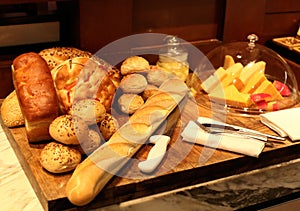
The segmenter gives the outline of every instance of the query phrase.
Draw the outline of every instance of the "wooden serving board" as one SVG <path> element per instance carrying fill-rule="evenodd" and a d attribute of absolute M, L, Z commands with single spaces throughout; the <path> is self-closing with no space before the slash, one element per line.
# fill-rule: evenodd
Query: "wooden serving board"
<path fill-rule="evenodd" d="M 144 174 L 139 171 L 137 165 L 139 161 L 145 159 L 152 145 L 145 145 L 141 149 L 107 185 L 93 201 L 81 209 L 92 209 L 140 197 L 201 183 L 251 170 L 286 161 L 300 157 L 300 145 L 287 140 L 280 142 L 274 142 L 274 147 L 266 147 L 261 155 L 257 158 L 241 155 L 235 153 L 204 147 L 199 145 L 195 145 L 182 141 L 180 134 L 190 119 L 195 121 L 198 116 L 211 117 L 215 117 L 219 115 L 197 105 L 189 98 L 181 108 L 176 110 L 169 118 L 169 122 L 173 121 L 177 122 L 174 128 L 167 154 L 158 169 L 151 175 Z M 67 199 L 65 190 L 66 184 L 72 173 L 56 174 L 52 174 L 44 170 L 40 164 L 40 152 L 47 142 L 36 144 L 32 144 L 28 143 L 24 127 L 10 128 L 5 127 L 1 119 L 1 123 L 12 146 L 25 172 L 45 210 L 61 210 L 75 208 Z M 259 121 L 258 117 L 245 117 L 234 115 L 226 115 L 226 122 L 232 124 L 246 127 L 268 133 L 273 134 L 275 133 L 266 127 Z"/>

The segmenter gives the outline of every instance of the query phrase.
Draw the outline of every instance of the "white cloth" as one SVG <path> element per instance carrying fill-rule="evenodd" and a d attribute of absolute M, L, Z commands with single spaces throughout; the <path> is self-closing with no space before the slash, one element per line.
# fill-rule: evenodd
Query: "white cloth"
<path fill-rule="evenodd" d="M 300 140 L 300 107 L 296 107 L 298 108 L 293 108 L 276 111 L 265 113 L 260 115 L 260 118 L 261 122 L 278 133 L 280 136 L 284 137 L 288 136 L 292 141 Z"/>
<path fill-rule="evenodd" d="M 202 129 L 194 122 L 190 121 L 181 134 L 183 140 L 187 142 L 194 143 L 213 148 L 225 150 L 254 157 L 258 157 L 263 150 L 265 145 L 265 142 L 254 139 L 243 137 L 239 135 L 227 134 L 212 134 L 208 133 Z"/>

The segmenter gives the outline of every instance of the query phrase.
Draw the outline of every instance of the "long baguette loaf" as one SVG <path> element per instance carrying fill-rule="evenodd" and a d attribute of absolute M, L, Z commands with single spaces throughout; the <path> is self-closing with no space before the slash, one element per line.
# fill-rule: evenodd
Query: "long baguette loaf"
<path fill-rule="evenodd" d="M 51 74 L 48 65 L 44 59 L 36 53 L 31 52 L 29 53 L 25 53 L 20 55 L 14 59 L 12 67 L 14 85 L 22 113 L 24 117 L 27 136 L 29 142 L 35 142 L 52 139 L 49 133 L 49 125 L 58 115 L 59 107 L 56 92 Z"/>
<path fill-rule="evenodd" d="M 67 184 L 66 189 L 67 196 L 71 203 L 80 206 L 85 205 L 92 201 L 108 182 L 127 162 L 140 148 L 147 140 L 159 127 L 184 97 L 186 94 L 188 89 L 185 84 L 185 83 L 178 79 L 170 79 L 160 86 L 160 91 L 155 95 L 151 96 L 141 108 L 135 112 L 123 126 L 103 145 L 96 150 L 80 164 L 77 167 Z M 151 110 L 152 107 L 156 109 Z M 140 121 L 144 119 L 144 122 Z"/>

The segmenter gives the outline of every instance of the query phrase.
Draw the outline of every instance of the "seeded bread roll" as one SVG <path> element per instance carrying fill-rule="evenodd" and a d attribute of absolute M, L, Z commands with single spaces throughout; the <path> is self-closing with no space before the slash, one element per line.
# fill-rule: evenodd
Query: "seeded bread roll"
<path fill-rule="evenodd" d="M 41 157 L 40 161 L 43 168 L 52 173 L 62 173 L 70 171 L 74 169 L 81 161 L 81 153 L 77 150 L 68 146 L 66 146 L 62 144 L 54 142 L 50 142 L 45 146 L 41 152 Z"/>
<path fill-rule="evenodd" d="M 97 123 L 101 122 L 104 117 L 105 113 L 106 115 L 106 110 L 103 104 L 97 100 L 93 99 L 83 99 L 74 103 L 71 110 L 70 111 L 71 114 L 79 117 L 84 120 L 85 123 L 89 125 L 97 124 Z"/>
<path fill-rule="evenodd" d="M 110 114 L 106 113 L 104 116 L 104 119 L 100 122 L 99 129 L 105 141 L 109 140 L 110 137 L 116 132 L 119 127 L 118 121 Z"/>
<path fill-rule="evenodd" d="M 66 189 L 67 196 L 71 203 L 80 206 L 86 205 L 93 200 L 96 196 L 104 187 L 107 183 L 128 161 L 160 126 L 168 116 L 177 106 L 185 96 L 188 90 L 184 82 L 178 79 L 174 79 L 168 81 L 161 85 L 160 90 L 164 94 L 157 94 L 150 97 L 146 102 L 135 114 L 140 116 L 141 119 L 152 119 L 148 124 L 131 121 L 131 116 L 128 122 L 121 126 L 111 137 L 107 142 L 102 145 L 77 166 L 67 184 Z M 161 111 L 158 116 L 154 115 L 150 118 L 149 118 L 152 114 L 148 112 L 144 113 L 143 110 L 147 107 L 157 107 L 152 111 L 156 113 L 158 108 Z M 166 103 L 161 103 L 162 100 Z"/>
<path fill-rule="evenodd" d="M 13 91 L 5 98 L 1 106 L 1 113 L 2 119 L 4 123 L 7 127 L 14 127 L 24 125 L 25 121 L 17 98 L 16 93 L 17 92 Z"/>
<path fill-rule="evenodd" d="M 49 126 L 54 119 L 58 116 L 59 108 L 56 92 L 50 70 L 44 59 L 36 53 L 31 52 L 29 53 L 25 53 L 14 59 L 12 67 L 14 85 L 23 116 L 25 120 L 25 126 L 27 137 L 29 142 L 35 142 L 52 139 L 49 133 Z"/>
<path fill-rule="evenodd" d="M 80 139 L 85 139 L 83 138 L 88 137 L 88 125 L 81 119 L 75 116 L 74 116 L 67 114 L 66 115 L 62 115 L 58 117 L 50 124 L 49 128 L 49 132 L 52 138 L 57 141 L 64 144 L 69 145 L 76 145 L 80 144 Z"/>
<path fill-rule="evenodd" d="M 40 55 L 44 58 L 48 65 L 50 70 L 51 70 L 58 65 L 69 59 L 70 59 L 78 57 L 85 57 L 89 58 L 93 56 L 92 55 L 90 52 L 85 51 L 72 47 L 55 47 L 51 48 L 45 49 L 39 52 L 39 56 Z"/>

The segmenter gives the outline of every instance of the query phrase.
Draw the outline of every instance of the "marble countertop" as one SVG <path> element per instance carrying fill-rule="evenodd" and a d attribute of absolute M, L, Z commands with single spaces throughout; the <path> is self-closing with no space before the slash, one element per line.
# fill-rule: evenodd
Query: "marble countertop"
<path fill-rule="evenodd" d="M 300 193 L 300 159 L 296 159 L 290 161 L 237 175 L 232 176 L 168 192 L 141 198 L 102 208 L 96 210 L 115 211 L 137 211 L 141 210 L 145 211 L 150 210 L 212 210 L 216 211 L 221 210 L 235 210 L 252 207 L 255 211 L 259 208 L 281 202 L 280 200 L 295 194 Z M 0 197 L 0 206 L 1 210 L 21 210 L 28 211 L 34 210 L 38 211 L 43 209 L 24 172 L 1 126 L 0 127 L 0 193 L 2 197 Z"/>

